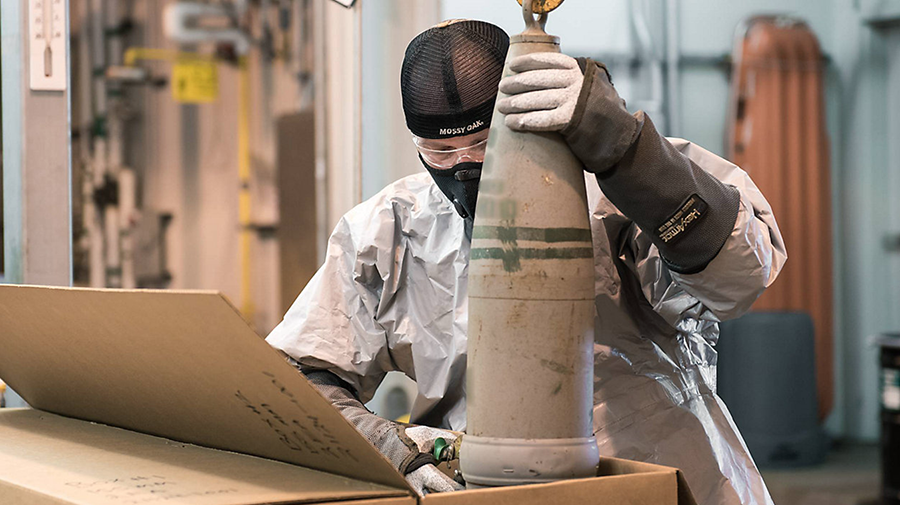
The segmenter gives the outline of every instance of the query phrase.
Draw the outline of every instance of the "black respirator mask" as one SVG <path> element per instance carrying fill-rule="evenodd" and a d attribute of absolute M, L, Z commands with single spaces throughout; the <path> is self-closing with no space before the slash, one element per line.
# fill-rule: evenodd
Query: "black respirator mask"
<path fill-rule="evenodd" d="M 442 193 L 449 199 L 462 218 L 472 220 L 474 219 L 482 166 L 483 162 L 464 162 L 447 169 L 436 169 L 428 165 L 420 155 L 420 159 Z"/>

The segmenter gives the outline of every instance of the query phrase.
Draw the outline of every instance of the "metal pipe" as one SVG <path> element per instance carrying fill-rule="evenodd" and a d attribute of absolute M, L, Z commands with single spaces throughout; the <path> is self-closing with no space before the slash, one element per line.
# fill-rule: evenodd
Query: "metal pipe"
<path fill-rule="evenodd" d="M 667 39 L 666 49 L 667 59 L 667 87 L 668 123 L 667 136 L 681 136 L 681 117 L 680 102 L 681 98 L 680 85 L 680 74 L 679 61 L 680 49 L 679 45 L 678 0 L 666 0 L 666 7 L 665 11 L 667 27 L 666 33 Z"/>
<path fill-rule="evenodd" d="M 163 13 L 163 26 L 167 37 L 181 44 L 194 44 L 208 42 L 229 42 L 234 44 L 237 52 L 245 55 L 250 46 L 250 40 L 244 31 L 239 28 L 203 28 L 195 26 L 197 21 L 202 18 L 228 17 L 229 13 L 221 6 L 191 2 L 176 2 L 165 6 Z M 239 6 L 237 10 L 238 17 L 242 14 L 244 8 Z"/>
<path fill-rule="evenodd" d="M 81 174 L 81 188 L 82 229 L 78 241 L 79 247 L 88 253 L 88 262 L 89 284 L 93 287 L 99 287 L 103 279 L 95 279 L 92 251 L 92 230 L 96 223 L 95 208 L 93 200 L 93 183 L 91 170 L 92 160 L 91 152 L 93 143 L 90 132 L 95 122 L 93 106 L 94 83 L 92 75 L 91 52 L 92 37 L 90 3 L 80 3 L 75 7 L 79 9 L 77 18 L 80 22 L 78 41 L 78 73 L 73 75 L 73 82 L 77 79 L 79 91 L 79 121 L 78 128 L 81 132 L 79 139 L 79 145 L 80 156 L 77 161 Z"/>
<path fill-rule="evenodd" d="M 356 140 L 354 158 L 354 175 L 353 179 L 354 183 L 353 202 L 354 206 L 362 202 L 363 188 L 362 158 L 363 136 L 362 114 L 363 102 L 363 74 L 362 70 L 363 44 L 363 38 L 362 34 L 363 26 L 363 21 L 362 8 L 358 5 L 355 9 L 356 21 L 356 28 L 354 31 L 354 40 L 356 60 L 354 67 L 356 74 L 355 78 L 356 84 L 355 94 L 356 98 L 356 105 L 354 117 L 356 132 Z"/>
<path fill-rule="evenodd" d="M 740 69 L 743 58 L 743 41 L 747 34 L 754 18 L 744 18 L 736 27 L 732 43 L 734 50 L 732 57 L 732 64 L 729 68 L 729 78 L 733 81 L 733 86 L 737 86 L 737 69 Z M 737 124 L 740 98 L 738 93 L 730 93 L 727 114 L 727 125 L 725 133 L 724 145 L 726 153 L 734 153 L 734 130 Z"/>
<path fill-rule="evenodd" d="M 241 294 L 242 313 L 246 319 L 252 322 L 255 310 L 252 294 L 252 215 L 251 182 L 250 120 L 251 90 L 249 64 L 249 56 L 239 56 L 238 144 L 239 184 L 240 184 L 238 205 L 240 230 Z"/>
<path fill-rule="evenodd" d="M 314 99 L 313 94 L 313 74 L 314 56 L 311 49 L 313 43 L 312 24 L 313 11 L 309 0 L 299 0 L 292 2 L 293 14 L 292 44 L 293 48 L 293 68 L 298 78 L 300 85 L 300 91 L 298 105 L 299 110 L 305 110 L 311 107 Z"/>
<path fill-rule="evenodd" d="M 108 158 L 106 168 L 107 180 L 115 183 L 115 200 L 104 205 L 104 223 L 106 247 L 106 286 L 115 288 L 124 287 L 122 275 L 122 229 L 120 203 L 123 198 L 119 175 L 123 167 L 124 150 L 123 139 L 123 121 L 121 116 L 122 100 L 120 85 L 106 82 L 105 76 L 107 67 L 121 64 L 123 49 L 121 35 L 117 32 L 121 24 L 120 13 L 120 1 L 114 0 L 105 4 L 103 35 L 103 39 L 108 52 L 101 78 L 104 82 L 108 108 L 106 116 L 108 132 Z"/>
<path fill-rule="evenodd" d="M 135 289 L 137 285 L 134 256 L 135 240 L 132 234 L 134 226 L 134 218 L 137 211 L 136 205 L 137 199 L 137 182 L 134 170 L 123 168 L 118 173 L 119 200 L 118 204 L 119 214 L 118 226 L 119 230 L 121 265 L 121 287 L 125 289 Z"/>
<path fill-rule="evenodd" d="M 328 161 L 327 111 L 326 107 L 328 96 L 328 91 L 326 85 L 326 69 L 325 28 L 326 18 L 324 0 L 317 0 L 313 6 L 313 16 L 315 20 L 312 26 L 314 58 L 313 57 L 314 79 L 312 88 L 313 98 L 315 129 L 315 164 L 316 208 L 318 259 L 320 263 L 324 261 L 330 232 L 329 224 L 328 197 Z"/>
<path fill-rule="evenodd" d="M 666 99 L 664 85 L 663 64 L 661 56 L 656 50 L 652 35 L 647 22 L 647 0 L 636 0 L 631 3 L 631 23 L 635 33 L 640 47 L 637 53 L 639 59 L 645 60 L 649 68 L 651 89 L 649 99 L 638 101 L 636 105 L 648 112 L 652 117 L 656 117 L 657 125 L 667 125 L 666 118 L 660 116 L 667 115 L 664 110 Z"/>
<path fill-rule="evenodd" d="M 96 189 L 102 187 L 107 169 L 107 150 L 106 131 L 107 105 L 106 84 L 102 73 L 106 66 L 105 47 L 103 34 L 104 24 L 104 0 L 91 0 L 89 20 L 90 34 L 90 64 L 92 71 L 93 123 L 93 142 L 89 176 L 83 188 L 85 200 L 85 216 L 89 240 L 89 274 L 91 287 L 107 287 L 105 244 L 103 229 L 103 216 L 98 210 L 94 197 Z"/>

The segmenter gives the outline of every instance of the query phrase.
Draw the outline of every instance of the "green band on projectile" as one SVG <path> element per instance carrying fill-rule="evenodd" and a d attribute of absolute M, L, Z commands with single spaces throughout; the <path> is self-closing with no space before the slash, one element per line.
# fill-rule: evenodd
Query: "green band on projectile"
<path fill-rule="evenodd" d="M 491 248 L 473 248 L 470 253 L 470 260 L 482 260 L 487 259 L 502 260 L 503 268 L 506 272 L 516 272 L 521 270 L 521 260 L 545 260 L 558 259 L 565 260 L 587 258 L 593 258 L 593 249 L 586 247 L 564 248 L 524 248 L 512 247 L 506 248 L 495 247 Z"/>
<path fill-rule="evenodd" d="M 505 249 L 499 248 L 476 248 L 471 250 L 470 259 L 508 259 L 512 257 L 519 259 L 535 259 L 539 260 L 550 259 L 567 259 L 590 258 L 594 255 L 592 248 L 547 248 L 543 249 L 533 248 L 523 248 Z"/>
<path fill-rule="evenodd" d="M 578 228 L 541 228 L 519 227 L 485 226 L 476 226 L 473 231 L 473 239 L 496 239 L 506 242 L 514 242 L 518 240 L 529 241 L 536 241 L 549 243 L 568 242 L 591 242 L 591 230 Z"/>

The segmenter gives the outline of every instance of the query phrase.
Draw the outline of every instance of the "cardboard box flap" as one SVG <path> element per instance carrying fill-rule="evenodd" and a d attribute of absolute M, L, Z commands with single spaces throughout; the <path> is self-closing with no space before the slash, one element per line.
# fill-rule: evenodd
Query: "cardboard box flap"
<path fill-rule="evenodd" d="M 190 503 L 219 505 L 319 503 L 323 501 L 354 500 L 404 496 L 405 491 L 280 462 L 174 442 L 169 440 L 29 409 L 4 410 L 0 414 L 0 495 L 5 503 L 29 503 L 39 496 L 42 502 L 53 500 L 86 505 L 121 505 L 131 503 Z M 10 491 L 19 498 L 10 502 Z"/>
<path fill-rule="evenodd" d="M 682 472 L 676 468 L 634 461 L 622 459 L 602 457 L 600 461 L 598 475 L 620 475 L 644 473 L 665 472 L 674 472 L 676 476 L 678 488 L 678 505 L 697 505 L 692 493 Z"/>
<path fill-rule="evenodd" d="M 222 295 L 212 292 L 138 291 L 57 288 L 0 285 L 0 376 L 34 408 L 204 446 L 264 457 L 410 491 L 404 478 L 329 402 L 251 328 Z"/>
<path fill-rule="evenodd" d="M 420 505 L 479 505 L 483 504 L 502 505 L 588 504 L 617 505 L 651 504 L 656 505 L 679 505 L 675 483 L 676 477 L 672 472 L 651 473 L 620 475 L 609 477 L 559 481 L 551 483 L 467 491 L 429 495 L 420 500 Z"/>
<path fill-rule="evenodd" d="M 505 488 L 494 488 L 445 494 L 428 495 L 420 500 L 421 505 L 478 505 L 484 503 L 495 505 L 543 505 L 549 503 L 601 503 L 605 505 L 625 505 L 642 504 L 665 505 L 695 505 L 689 491 L 680 486 L 680 472 L 673 468 L 612 458 L 602 457 L 597 478 L 571 480 Z"/>

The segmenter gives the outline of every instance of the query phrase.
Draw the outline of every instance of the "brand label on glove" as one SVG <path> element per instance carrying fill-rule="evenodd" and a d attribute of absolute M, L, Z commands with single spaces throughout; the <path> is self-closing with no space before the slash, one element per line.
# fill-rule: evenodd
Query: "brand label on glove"
<path fill-rule="evenodd" d="M 694 194 L 680 207 L 678 211 L 668 218 L 664 224 L 658 227 L 658 235 L 665 243 L 669 243 L 682 235 L 693 226 L 697 223 L 700 218 L 706 213 L 708 206 L 706 202 L 698 195 Z"/>

